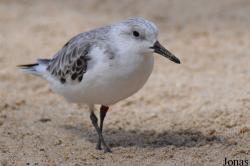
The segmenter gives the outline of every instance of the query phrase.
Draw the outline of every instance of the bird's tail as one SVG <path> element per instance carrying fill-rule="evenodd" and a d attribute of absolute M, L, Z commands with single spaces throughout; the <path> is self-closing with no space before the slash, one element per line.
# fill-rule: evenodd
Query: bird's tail
<path fill-rule="evenodd" d="M 32 74 L 40 76 L 44 75 L 47 72 L 47 68 L 49 64 L 50 60 L 51 59 L 39 59 L 38 58 L 37 63 L 32 64 L 28 64 L 22 65 L 17 66 L 19 69 L 25 73 Z"/>

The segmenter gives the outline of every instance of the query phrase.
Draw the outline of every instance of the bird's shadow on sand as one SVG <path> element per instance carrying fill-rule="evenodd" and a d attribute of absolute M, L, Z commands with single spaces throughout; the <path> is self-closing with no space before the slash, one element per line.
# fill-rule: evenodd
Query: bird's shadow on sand
<path fill-rule="evenodd" d="M 134 147 L 132 146 L 144 148 L 148 147 L 153 148 L 159 148 L 168 146 L 183 147 L 197 147 L 205 145 L 210 145 L 215 143 L 224 144 L 227 142 L 225 138 L 221 136 L 211 135 L 205 135 L 198 131 L 186 130 L 168 130 L 160 132 L 157 132 L 153 130 L 134 130 L 114 129 L 106 128 L 103 134 L 106 141 L 111 147 Z M 97 135 L 94 130 L 94 128 L 85 128 L 84 126 L 80 127 L 69 126 L 65 125 L 64 128 L 72 133 L 72 134 L 77 135 L 82 138 L 84 138 L 93 143 L 97 143 Z"/>

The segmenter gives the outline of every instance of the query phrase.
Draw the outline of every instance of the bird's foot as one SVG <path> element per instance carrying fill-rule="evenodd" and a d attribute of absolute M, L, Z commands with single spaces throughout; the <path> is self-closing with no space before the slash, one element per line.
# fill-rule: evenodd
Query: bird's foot
<path fill-rule="evenodd" d="M 112 153 L 112 150 L 108 147 L 104 147 L 104 153 Z"/>
<path fill-rule="evenodd" d="M 99 143 L 97 143 L 96 148 L 96 150 L 102 150 L 101 144 Z"/>

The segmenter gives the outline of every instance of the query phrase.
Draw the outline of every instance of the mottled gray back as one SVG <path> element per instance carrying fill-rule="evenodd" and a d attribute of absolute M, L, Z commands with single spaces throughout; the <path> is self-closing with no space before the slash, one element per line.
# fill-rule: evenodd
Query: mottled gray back
<path fill-rule="evenodd" d="M 74 37 L 65 44 L 62 49 L 57 52 L 51 60 L 47 68 L 48 71 L 62 83 L 64 83 L 68 81 L 73 82 L 71 81 L 76 81 L 80 82 L 82 79 L 84 74 L 87 70 L 88 64 L 88 60 L 89 62 L 90 58 L 88 54 L 92 46 L 102 42 L 103 41 L 107 39 L 107 35 L 111 27 L 107 26 L 105 27 L 100 28 L 87 32 L 81 33 Z"/>

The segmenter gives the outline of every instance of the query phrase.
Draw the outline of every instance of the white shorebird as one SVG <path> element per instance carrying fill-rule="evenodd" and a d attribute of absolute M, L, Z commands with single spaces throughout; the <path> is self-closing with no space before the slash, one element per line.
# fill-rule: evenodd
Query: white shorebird
<path fill-rule="evenodd" d="M 81 33 L 71 39 L 56 53 L 52 59 L 38 59 L 37 63 L 19 66 L 24 72 L 34 74 L 42 77 L 48 81 L 52 90 L 65 97 L 68 101 L 88 105 L 90 112 L 90 119 L 98 134 L 99 138 L 96 149 L 102 149 L 101 144 L 104 148 L 104 152 L 111 152 L 111 150 L 105 142 L 102 135 L 103 122 L 110 105 L 112 105 L 130 96 L 142 88 L 152 72 L 154 61 L 153 53 L 157 53 L 169 59 L 174 62 L 179 64 L 180 60 L 160 44 L 157 39 L 158 34 L 158 30 L 155 24 L 142 18 L 133 18 L 110 25 L 99 28 L 86 32 Z M 98 126 L 98 120 L 94 112 L 94 104 L 101 105 L 100 110 L 100 126 Z"/>

